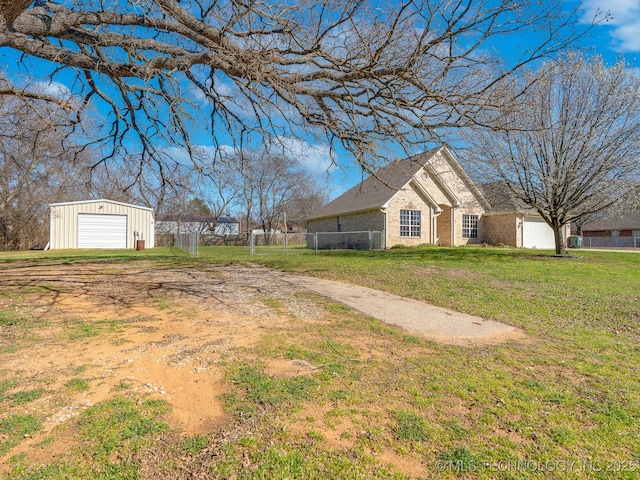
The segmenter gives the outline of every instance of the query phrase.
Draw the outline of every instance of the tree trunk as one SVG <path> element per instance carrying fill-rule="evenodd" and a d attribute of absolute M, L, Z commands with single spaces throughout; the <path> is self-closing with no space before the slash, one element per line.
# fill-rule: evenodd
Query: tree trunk
<path fill-rule="evenodd" d="M 563 237 L 562 229 L 562 225 L 554 225 L 553 227 L 555 243 L 555 254 L 560 255 L 566 256 L 567 254 L 565 243 L 565 239 Z"/>

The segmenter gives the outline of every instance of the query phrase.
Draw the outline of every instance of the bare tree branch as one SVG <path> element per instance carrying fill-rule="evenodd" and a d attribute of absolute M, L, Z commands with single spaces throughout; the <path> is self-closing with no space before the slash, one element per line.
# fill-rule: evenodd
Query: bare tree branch
<path fill-rule="evenodd" d="M 503 128 L 501 112 L 514 104 L 519 93 L 510 88 L 511 76 L 532 61 L 556 53 L 582 33 L 574 26 L 574 16 L 560 0 L 550 2 L 407 0 L 387 4 L 363 0 L 304 0 L 297 2 L 212 2 L 157 0 L 99 2 L 45 2 L 0 2 L 0 45 L 13 50 L 44 61 L 51 80 L 72 74 L 77 96 L 109 110 L 108 119 L 113 124 L 106 135 L 114 155 L 135 134 L 145 153 L 157 156 L 162 145 L 178 144 L 191 150 L 195 132 L 207 127 L 209 136 L 218 137 L 224 133 L 238 145 L 282 135 L 312 134 L 345 147 L 366 170 L 374 169 L 384 143 L 408 149 L 438 140 L 450 128 L 491 121 L 494 128 Z M 526 37 L 538 40 L 521 50 L 521 56 L 513 65 L 502 62 L 492 52 L 495 43 Z"/>

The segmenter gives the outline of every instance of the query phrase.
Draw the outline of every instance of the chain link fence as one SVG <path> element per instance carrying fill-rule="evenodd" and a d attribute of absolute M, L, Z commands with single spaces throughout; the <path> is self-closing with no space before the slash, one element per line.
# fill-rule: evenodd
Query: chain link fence
<path fill-rule="evenodd" d="M 255 233 L 235 235 L 204 235 L 196 233 L 184 234 L 157 234 L 155 240 L 156 246 L 175 246 L 194 256 L 199 256 L 199 246 L 250 246 L 251 255 L 276 255 L 313 254 L 323 250 L 379 250 L 384 248 L 384 231 L 357 231 L 355 232 L 326 232 L 304 233 Z"/>
<path fill-rule="evenodd" d="M 315 250 L 333 250 L 337 249 L 358 250 L 379 250 L 384 248 L 384 232 L 380 231 L 355 231 L 351 232 L 316 232 L 316 241 Z"/>
<path fill-rule="evenodd" d="M 640 248 L 640 237 L 636 236 L 602 237 L 596 237 L 582 236 L 582 248 Z"/>
<path fill-rule="evenodd" d="M 328 232 L 302 233 L 252 233 L 250 241 L 251 255 L 302 254 L 316 253 L 320 250 L 375 250 L 382 249 L 384 244 L 382 231 L 359 231 L 357 232 Z"/>
<path fill-rule="evenodd" d="M 191 233 L 189 234 L 179 234 L 175 235 L 175 241 L 174 246 L 188 253 L 193 256 L 199 256 L 199 239 L 200 235 L 197 233 Z"/>
<path fill-rule="evenodd" d="M 251 233 L 250 242 L 251 255 L 267 255 L 304 254 L 315 253 L 313 238 L 314 234 L 298 233 Z"/>

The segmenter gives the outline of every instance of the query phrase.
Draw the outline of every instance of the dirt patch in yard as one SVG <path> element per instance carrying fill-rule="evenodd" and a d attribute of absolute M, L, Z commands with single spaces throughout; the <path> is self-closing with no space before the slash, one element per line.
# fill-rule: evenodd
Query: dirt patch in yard
<path fill-rule="evenodd" d="M 64 402 L 59 396 L 44 395 L 39 399 L 12 410 L 14 414 L 47 416 L 43 428 L 4 456 L 3 460 L 27 450 L 45 438 L 57 426 L 72 418 L 88 407 L 118 394 L 124 393 L 167 400 L 172 406 L 170 423 L 188 435 L 208 433 L 226 421 L 219 395 L 227 390 L 219 364 L 235 349 L 252 346 L 267 328 L 292 318 L 316 319 L 321 311 L 312 301 L 297 295 L 292 286 L 249 268 L 229 267 L 212 267 L 204 271 L 193 269 L 162 269 L 152 265 L 125 266 L 110 270 L 102 265 L 57 265 L 49 267 L 33 267 L 14 264 L 0 271 L 0 280 L 5 294 L 0 297 L 0 310 L 36 327 L 21 329 L 22 335 L 12 336 L 16 326 L 7 321 L 0 325 L 1 370 L 21 380 L 4 395 L 44 388 L 49 392 L 67 392 Z M 46 455 L 55 457 L 57 449 L 52 446 Z M 85 381 L 88 388 L 74 388 Z M 28 336 L 32 330 L 38 339 Z"/>

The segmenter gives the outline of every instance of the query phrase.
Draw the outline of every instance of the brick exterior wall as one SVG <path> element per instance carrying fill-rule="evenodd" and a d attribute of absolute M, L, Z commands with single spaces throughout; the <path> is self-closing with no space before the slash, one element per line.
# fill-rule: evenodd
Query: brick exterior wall
<path fill-rule="evenodd" d="M 613 230 L 603 230 L 599 231 L 583 231 L 583 236 L 588 237 L 612 237 Z M 618 230 L 618 237 L 629 237 L 634 236 L 634 231 L 630 230 Z"/>
<path fill-rule="evenodd" d="M 510 212 L 502 214 L 496 214 L 484 215 L 482 219 L 484 236 L 483 234 L 484 241 L 492 245 L 498 246 L 503 245 L 518 247 L 522 246 L 522 229 L 519 228 L 520 216 L 517 212 Z"/>
<path fill-rule="evenodd" d="M 369 244 L 369 239 L 368 235 L 348 235 L 347 232 L 360 232 L 377 231 L 384 232 L 385 228 L 384 221 L 384 213 L 379 210 L 372 210 L 374 211 L 363 212 L 319 219 L 309 220 L 307 224 L 307 233 L 328 232 L 344 232 L 346 235 L 318 235 L 318 248 L 322 249 L 341 248 L 368 248 Z M 374 248 L 386 248 L 386 245 L 380 245 L 379 235 L 373 238 Z M 338 219 L 340 222 L 340 230 L 338 230 Z"/>
<path fill-rule="evenodd" d="M 479 244 L 483 243 L 484 233 L 484 226 L 482 221 L 484 210 L 480 207 L 473 208 L 472 206 L 462 206 L 454 210 L 454 215 L 455 246 L 461 246 L 471 244 Z M 463 238 L 463 215 L 474 215 L 478 216 L 478 231 L 477 238 Z"/>
<path fill-rule="evenodd" d="M 433 211 L 413 188 L 407 186 L 404 190 L 400 190 L 390 201 L 386 210 L 387 216 L 387 248 L 400 244 L 407 246 L 415 246 L 427 243 L 433 243 L 431 232 L 431 220 Z M 421 225 L 419 237 L 412 237 L 400 236 L 400 210 L 416 210 L 421 212 Z"/>
<path fill-rule="evenodd" d="M 382 212 L 378 210 L 373 211 L 342 215 L 340 216 L 341 232 L 355 231 L 380 231 L 384 230 L 384 216 Z M 338 217 L 327 217 L 329 218 L 309 220 L 307 224 L 307 233 L 326 232 L 338 232 Z"/>

